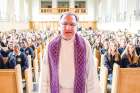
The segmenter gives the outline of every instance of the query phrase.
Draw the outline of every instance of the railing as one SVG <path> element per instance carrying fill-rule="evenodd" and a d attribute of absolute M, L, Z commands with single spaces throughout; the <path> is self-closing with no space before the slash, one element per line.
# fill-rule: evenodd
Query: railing
<path fill-rule="evenodd" d="M 74 12 L 78 14 L 82 14 L 87 13 L 87 9 L 85 8 L 41 8 L 40 12 L 41 10 L 41 13 L 53 13 L 53 14 L 57 13 L 61 13 L 70 11 Z"/>
<path fill-rule="evenodd" d="M 33 29 L 33 31 L 41 31 L 39 30 L 43 31 L 47 31 L 49 27 L 51 30 L 52 31 L 56 31 L 60 30 L 59 27 L 59 23 L 56 19 L 56 21 L 49 21 L 45 20 L 47 21 L 32 21 L 28 24 L 30 24 L 30 29 Z M 79 24 L 82 28 L 86 28 L 91 27 L 95 29 L 96 29 L 96 21 L 80 21 Z"/>

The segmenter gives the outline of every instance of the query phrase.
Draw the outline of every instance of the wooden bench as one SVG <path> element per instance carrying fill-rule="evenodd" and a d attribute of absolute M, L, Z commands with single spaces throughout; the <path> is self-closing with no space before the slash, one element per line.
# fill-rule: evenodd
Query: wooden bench
<path fill-rule="evenodd" d="M 0 93 L 23 93 L 22 80 L 21 73 L 21 69 L 20 65 L 18 65 L 14 68 L 16 69 L 0 69 Z"/>
<path fill-rule="evenodd" d="M 119 65 L 115 64 L 114 63 L 113 72 L 113 78 L 112 85 L 112 89 L 111 93 L 140 93 L 140 68 L 120 68 Z"/>
<path fill-rule="evenodd" d="M 98 69 L 100 67 L 101 55 L 98 49 L 94 48 L 94 50 L 93 52 L 95 65 Z"/>
<path fill-rule="evenodd" d="M 107 87 L 108 81 L 107 83 L 108 79 L 108 71 L 107 67 L 104 66 L 104 54 L 102 54 L 101 57 L 100 70 L 100 81 L 101 89 L 101 93 L 107 93 Z"/>
<path fill-rule="evenodd" d="M 32 93 L 33 87 L 33 79 L 32 70 L 31 59 L 31 55 L 28 55 L 29 67 L 29 68 L 25 70 L 24 74 L 25 74 L 26 88 L 26 93 Z"/>
<path fill-rule="evenodd" d="M 30 69 L 29 68 L 25 70 L 25 77 L 26 85 L 25 83 L 26 89 L 26 93 L 32 93 L 33 89 L 32 74 L 32 73 Z"/>
<path fill-rule="evenodd" d="M 34 77 L 34 81 L 37 82 L 39 77 L 39 73 L 38 60 L 36 56 L 33 63 L 33 67 Z"/>
<path fill-rule="evenodd" d="M 108 73 L 108 69 L 106 67 L 102 66 L 101 65 L 100 72 L 100 83 L 101 89 L 101 93 L 107 93 L 107 85 Z"/>

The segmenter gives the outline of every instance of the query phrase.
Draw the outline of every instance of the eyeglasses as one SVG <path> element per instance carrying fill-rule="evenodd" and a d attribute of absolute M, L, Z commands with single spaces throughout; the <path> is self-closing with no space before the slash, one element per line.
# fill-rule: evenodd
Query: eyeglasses
<path fill-rule="evenodd" d="M 70 24 L 65 22 L 64 23 L 60 23 L 65 26 L 68 25 L 72 26 L 73 27 L 77 25 L 76 23 L 70 23 Z"/>

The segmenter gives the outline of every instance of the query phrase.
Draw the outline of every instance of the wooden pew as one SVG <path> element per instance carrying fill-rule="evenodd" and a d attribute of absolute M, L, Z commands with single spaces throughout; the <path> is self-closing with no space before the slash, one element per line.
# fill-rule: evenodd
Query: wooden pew
<path fill-rule="evenodd" d="M 101 93 L 107 93 L 107 86 L 108 74 L 108 70 L 104 65 L 104 55 L 101 55 L 101 59 L 100 68 L 99 67 L 100 71 L 100 83 L 101 89 Z"/>
<path fill-rule="evenodd" d="M 102 66 L 101 65 L 100 72 L 100 83 L 101 89 L 101 93 L 107 93 L 107 85 L 108 73 L 108 69 L 106 67 Z"/>
<path fill-rule="evenodd" d="M 26 93 L 32 93 L 33 87 L 33 83 L 32 70 L 31 59 L 31 55 L 28 55 L 29 67 L 29 68 L 25 70 L 24 74 L 25 74 L 26 88 Z"/>
<path fill-rule="evenodd" d="M 36 56 L 33 63 L 33 67 L 34 77 L 34 81 L 37 82 L 39 77 L 39 73 L 38 60 Z"/>
<path fill-rule="evenodd" d="M 100 67 L 101 55 L 99 51 L 99 49 L 98 51 L 95 47 L 93 52 L 95 65 L 98 69 Z"/>
<path fill-rule="evenodd" d="M 101 57 L 100 67 L 104 66 L 104 61 L 105 63 L 104 59 L 104 56 L 106 55 L 102 54 Z"/>
<path fill-rule="evenodd" d="M 27 56 L 29 65 L 29 68 L 32 72 L 32 64 L 31 59 L 31 55 L 29 55 Z"/>
<path fill-rule="evenodd" d="M 25 75 L 26 87 L 26 93 L 32 93 L 33 89 L 33 85 L 31 72 L 29 68 L 25 70 Z"/>
<path fill-rule="evenodd" d="M 38 54 L 38 59 L 37 57 L 38 61 L 38 72 L 40 68 L 40 62 L 42 62 L 43 55 L 42 57 L 43 53 L 43 49 L 41 44 L 38 49 L 39 49 L 38 52 L 37 56 Z"/>
<path fill-rule="evenodd" d="M 14 68 L 16 69 L 0 69 L 0 93 L 23 93 L 22 80 L 21 73 L 21 69 L 20 65 L 18 65 Z"/>
<path fill-rule="evenodd" d="M 40 58 L 38 63 L 39 67 L 39 71 L 40 71 L 42 60 L 43 62 L 43 52 L 40 52 L 39 54 Z"/>
<path fill-rule="evenodd" d="M 37 49 L 35 49 L 35 57 L 33 61 L 33 69 L 32 67 L 33 73 L 33 81 L 36 82 L 38 81 L 39 77 L 39 67 L 40 61 L 39 63 L 40 59 L 39 61 L 40 57 L 42 58 L 42 56 L 40 56 L 40 52 L 41 54 L 40 49 L 40 48 Z"/>
<path fill-rule="evenodd" d="M 119 65 L 115 64 L 114 63 L 113 71 L 113 75 L 112 88 L 111 93 L 140 93 L 140 68 L 120 68 Z"/>
<path fill-rule="evenodd" d="M 36 56 L 33 63 L 33 67 L 34 71 L 33 69 L 34 73 L 34 79 L 36 83 L 39 79 L 39 72 L 41 67 L 41 63 L 43 59 L 43 55 L 44 49 L 43 49 L 41 44 L 38 48 L 37 50 L 36 48 L 36 55 L 35 53 Z"/>

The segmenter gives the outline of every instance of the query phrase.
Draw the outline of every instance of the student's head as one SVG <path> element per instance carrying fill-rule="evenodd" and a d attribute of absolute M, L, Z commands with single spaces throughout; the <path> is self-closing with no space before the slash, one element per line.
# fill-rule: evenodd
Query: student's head
<path fill-rule="evenodd" d="M 74 37 L 77 30 L 77 27 L 78 17 L 74 14 L 70 12 L 66 13 L 65 13 L 61 15 L 60 19 L 60 23 L 61 33 L 63 38 L 68 40 L 73 38 Z"/>
<path fill-rule="evenodd" d="M 118 47 L 117 41 L 116 43 L 114 40 L 110 40 L 109 45 L 109 51 L 112 52 L 110 51 L 114 52 L 117 51 Z"/>
<path fill-rule="evenodd" d="M 11 50 L 13 50 L 14 43 L 11 39 L 8 43 L 8 48 Z"/>
<path fill-rule="evenodd" d="M 126 40 L 125 39 L 121 39 L 119 43 L 120 47 L 119 45 L 120 48 L 125 48 L 127 44 Z"/>
<path fill-rule="evenodd" d="M 27 39 L 22 39 L 21 47 L 26 48 L 28 47 L 28 44 Z"/>
<path fill-rule="evenodd" d="M 127 46 L 127 50 L 130 54 L 134 53 L 135 49 L 135 45 L 131 42 L 129 42 Z"/>
<path fill-rule="evenodd" d="M 110 48 L 109 47 L 109 42 L 106 40 L 104 40 L 103 43 L 103 47 L 106 49 Z"/>
<path fill-rule="evenodd" d="M 14 49 L 15 53 L 19 53 L 20 52 L 20 48 L 19 44 L 15 44 L 14 47 Z"/>

